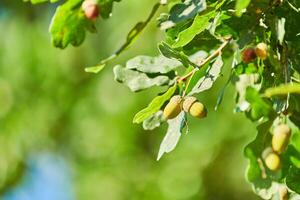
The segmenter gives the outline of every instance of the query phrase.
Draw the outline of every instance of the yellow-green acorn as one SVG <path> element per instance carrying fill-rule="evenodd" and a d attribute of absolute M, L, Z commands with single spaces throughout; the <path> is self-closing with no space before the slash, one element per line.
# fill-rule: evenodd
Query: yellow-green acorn
<path fill-rule="evenodd" d="M 193 116 L 193 117 L 202 118 L 206 117 L 207 113 L 207 111 L 204 105 L 198 101 L 195 97 L 186 97 L 183 103 L 183 109 L 186 113 L 187 112 Z"/>
<path fill-rule="evenodd" d="M 179 113 L 180 113 L 182 109 L 181 108 L 182 97 L 178 95 L 176 95 L 171 98 L 169 102 L 164 109 L 163 114 L 163 116 L 167 119 L 172 119 L 179 115 Z"/>
<path fill-rule="evenodd" d="M 285 150 L 287 145 L 288 145 L 290 136 L 291 136 L 291 130 L 289 126 L 285 124 L 282 124 L 274 128 L 272 140 L 272 147 L 274 151 L 280 154 L 281 153 Z"/>
<path fill-rule="evenodd" d="M 255 52 L 257 56 L 258 57 L 264 60 L 265 59 L 268 57 L 268 48 L 267 44 L 263 43 L 260 43 L 256 46 L 255 51 Z"/>
<path fill-rule="evenodd" d="M 275 171 L 279 169 L 281 164 L 280 157 L 275 153 L 270 153 L 265 159 L 265 163 L 268 168 L 273 171 Z"/>

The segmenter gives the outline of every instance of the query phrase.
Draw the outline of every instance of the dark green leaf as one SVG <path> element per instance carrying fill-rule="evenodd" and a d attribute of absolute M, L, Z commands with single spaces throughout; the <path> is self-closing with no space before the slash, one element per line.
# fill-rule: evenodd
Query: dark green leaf
<path fill-rule="evenodd" d="M 194 17 L 200 12 L 206 9 L 206 0 L 187 0 L 182 3 L 177 4 L 173 6 L 169 13 L 170 14 L 168 19 L 160 24 L 160 28 L 164 30 L 165 29 L 170 28 L 176 25 L 176 24 L 192 18 Z"/>
<path fill-rule="evenodd" d="M 171 47 L 166 43 L 165 42 L 161 42 L 158 46 L 159 50 L 161 53 L 163 55 L 168 58 L 174 58 L 178 60 L 187 68 L 190 66 L 197 67 L 197 65 L 189 60 L 189 58 L 184 54 L 176 50 Z"/>
<path fill-rule="evenodd" d="M 82 0 L 70 0 L 58 7 L 52 20 L 50 27 L 50 32 L 52 36 L 52 42 L 55 47 L 64 48 L 68 46 L 68 44 L 72 44 L 74 46 L 78 46 L 84 41 L 85 35 L 85 30 L 92 30 L 91 26 L 93 26 L 93 22 L 87 20 L 81 8 Z"/>
<path fill-rule="evenodd" d="M 300 178 L 300 169 L 294 166 L 292 166 L 289 170 L 289 172 L 286 178 L 286 184 L 289 188 L 290 189 L 299 194 L 300 192 L 300 186 L 299 182 Z"/>
<path fill-rule="evenodd" d="M 272 108 L 272 104 L 268 101 L 267 100 L 262 98 L 256 89 L 252 88 L 253 87 L 248 87 L 246 91 L 246 97 L 245 97 L 247 102 L 250 103 L 251 107 L 250 114 L 251 119 L 256 120 L 260 119 L 262 117 L 270 117 L 274 112 Z"/>
<path fill-rule="evenodd" d="M 246 174 L 247 180 L 253 184 L 255 188 L 259 188 L 260 189 L 265 188 L 269 188 L 271 185 L 271 181 L 266 175 L 266 174 L 262 159 L 261 157 L 262 153 L 267 146 L 269 146 L 269 142 L 271 139 L 271 134 L 269 133 L 269 129 L 270 129 L 273 123 L 273 119 L 259 125 L 257 128 L 257 135 L 255 139 L 245 147 L 244 152 L 245 158 L 246 156 L 249 160 L 249 165 Z"/>

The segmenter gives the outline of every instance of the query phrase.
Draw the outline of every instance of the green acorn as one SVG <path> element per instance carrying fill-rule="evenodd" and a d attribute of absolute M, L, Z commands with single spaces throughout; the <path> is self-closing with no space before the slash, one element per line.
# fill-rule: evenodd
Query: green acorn
<path fill-rule="evenodd" d="M 272 140 L 272 147 L 274 151 L 280 154 L 281 153 L 284 151 L 285 151 L 287 144 L 288 146 L 290 135 L 291 137 L 291 130 L 289 126 L 285 124 L 282 124 L 274 128 Z"/>
<path fill-rule="evenodd" d="M 179 115 L 179 114 L 181 111 L 182 110 L 181 105 L 182 101 L 182 97 L 178 95 L 176 95 L 171 98 L 169 102 L 164 109 L 163 114 L 163 116 L 167 119 L 172 119 Z"/>
<path fill-rule="evenodd" d="M 183 109 L 186 113 L 187 112 L 194 117 L 201 118 L 203 118 L 207 116 L 207 110 L 203 104 L 198 101 L 195 97 L 190 96 L 190 97 L 185 98 L 185 100 L 183 102 Z"/>

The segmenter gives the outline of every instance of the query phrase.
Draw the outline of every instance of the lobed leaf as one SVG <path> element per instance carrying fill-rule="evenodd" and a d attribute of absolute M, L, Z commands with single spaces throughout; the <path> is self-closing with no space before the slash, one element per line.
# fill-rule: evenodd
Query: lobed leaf
<path fill-rule="evenodd" d="M 261 157 L 261 155 L 264 150 L 269 144 L 270 139 L 271 135 L 269 134 L 269 130 L 271 127 L 273 123 L 273 119 L 270 119 L 270 120 L 263 123 L 257 126 L 257 135 L 255 139 L 245 147 L 244 152 L 245 157 L 249 158 L 249 163 L 246 175 L 247 180 L 253 184 L 256 189 L 265 189 L 271 187 L 271 180 L 267 177 L 265 173 L 264 168 Z"/>
<path fill-rule="evenodd" d="M 168 19 L 160 23 L 160 28 L 163 30 L 170 28 L 174 26 L 178 23 L 188 20 L 195 17 L 196 15 L 206 9 L 206 0 L 186 0 L 182 3 L 179 3 L 174 5 L 170 10 Z"/>
<path fill-rule="evenodd" d="M 193 95 L 202 92 L 211 88 L 216 80 L 220 74 L 222 67 L 224 63 L 223 63 L 221 55 L 217 57 L 217 58 L 210 68 L 208 70 L 204 76 L 198 80 L 198 81 L 193 88 L 188 94 L 189 95 Z M 202 72 L 198 73 L 201 74 L 200 73 L 202 74 Z M 199 76 L 198 74 L 196 75 Z"/>
<path fill-rule="evenodd" d="M 150 87 L 157 86 L 167 85 L 173 82 L 168 76 L 164 75 L 159 75 L 152 78 L 147 75 L 147 74 L 133 70 L 128 69 L 123 67 L 119 65 L 116 65 L 113 70 L 115 78 L 115 80 L 119 82 L 124 84 L 129 87 L 131 91 L 136 92 L 146 89 Z"/>
<path fill-rule="evenodd" d="M 168 120 L 168 129 L 166 134 L 160 146 L 158 155 L 157 160 L 160 160 L 164 153 L 168 153 L 174 150 L 180 138 L 182 129 L 183 129 L 186 123 L 186 113 L 182 111 L 177 117 L 171 120 Z"/>
<path fill-rule="evenodd" d="M 160 55 L 161 56 L 156 57 L 144 56 L 138 56 L 134 58 L 127 61 L 126 66 L 127 69 L 135 70 L 146 73 L 156 73 L 165 74 L 170 72 L 182 65 L 180 62 L 174 59 L 170 59 Z"/>
<path fill-rule="evenodd" d="M 216 16 L 217 12 L 213 10 L 213 11 L 207 13 L 203 15 L 198 15 L 195 17 L 193 22 L 192 25 L 188 28 L 180 32 L 175 42 L 172 46 L 173 48 L 177 48 L 182 47 L 186 45 L 193 40 L 194 37 L 202 32 L 208 28 L 210 24 L 210 20 Z"/>
<path fill-rule="evenodd" d="M 50 32 L 52 36 L 52 42 L 55 47 L 62 48 L 66 48 L 70 43 L 74 46 L 79 46 L 84 41 L 85 35 L 85 30 L 96 30 L 93 26 L 93 22 L 87 20 L 81 8 L 82 0 L 69 0 L 57 8 L 50 25 Z"/>
<path fill-rule="evenodd" d="M 294 166 L 292 166 L 289 170 L 289 172 L 286 177 L 286 182 L 285 180 L 287 187 L 288 185 L 288 188 L 299 194 L 300 194 L 300 187 L 299 183 L 300 177 L 300 169 Z"/>
<path fill-rule="evenodd" d="M 187 68 L 190 66 L 197 67 L 197 65 L 189 60 L 188 56 L 178 51 L 171 47 L 166 43 L 165 42 L 161 42 L 158 46 L 160 53 L 166 57 L 172 59 L 170 58 L 174 58 L 178 60 Z"/>
<path fill-rule="evenodd" d="M 165 120 L 163 116 L 163 112 L 162 111 L 158 111 L 158 112 L 152 115 L 152 116 L 147 119 L 143 121 L 143 129 L 146 130 L 152 130 L 160 126 L 163 121 Z"/>
<path fill-rule="evenodd" d="M 254 120 L 257 120 L 263 117 L 271 117 L 274 113 L 274 111 L 270 102 L 265 99 L 263 99 L 260 95 L 257 90 L 251 87 L 247 87 L 246 91 L 246 95 L 245 98 L 248 103 L 250 103 L 251 108 L 249 117 Z"/>

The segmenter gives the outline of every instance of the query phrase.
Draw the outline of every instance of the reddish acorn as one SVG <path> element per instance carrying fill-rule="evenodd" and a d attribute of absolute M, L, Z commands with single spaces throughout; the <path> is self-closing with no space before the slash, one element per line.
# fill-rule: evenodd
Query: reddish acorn
<path fill-rule="evenodd" d="M 98 17 L 100 13 L 100 9 L 96 1 L 94 0 L 85 0 L 82 5 L 82 10 L 83 10 L 85 15 L 88 19 L 93 20 L 97 19 L 97 17 Z"/>
<path fill-rule="evenodd" d="M 256 56 L 255 49 L 253 48 L 246 48 L 242 53 L 242 58 L 243 62 L 248 63 L 249 63 L 256 59 L 257 55 Z"/>

